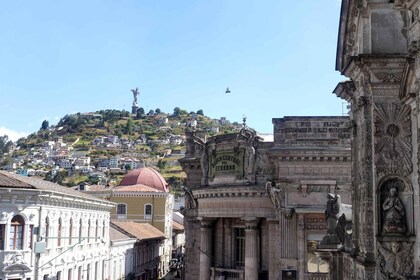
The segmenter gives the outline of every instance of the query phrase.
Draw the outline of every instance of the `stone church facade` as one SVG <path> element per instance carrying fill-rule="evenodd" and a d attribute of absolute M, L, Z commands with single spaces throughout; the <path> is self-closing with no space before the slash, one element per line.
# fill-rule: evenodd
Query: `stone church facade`
<path fill-rule="evenodd" d="M 274 142 L 265 142 L 245 126 L 239 133 L 220 135 L 208 138 L 195 131 L 187 131 L 187 147 L 186 156 L 179 161 L 187 175 L 185 218 L 186 243 L 185 262 L 185 279 L 223 279 L 297 279 L 320 280 L 328 279 L 330 269 L 327 261 L 323 260 L 315 254 L 317 246 L 327 231 L 324 212 L 328 194 L 340 195 L 342 203 L 351 203 L 350 182 L 351 164 L 349 117 L 285 117 L 273 119 L 274 131 Z"/>
<path fill-rule="evenodd" d="M 350 79 L 339 84 L 334 91 L 337 96 L 351 103 L 352 173 L 352 229 L 339 250 L 326 250 L 321 254 L 332 263 L 331 279 L 420 279 L 420 249 L 418 235 L 420 231 L 419 220 L 419 132 L 420 28 L 420 0 L 398 0 L 393 1 L 377 0 L 343 0 L 339 27 L 336 69 Z"/>

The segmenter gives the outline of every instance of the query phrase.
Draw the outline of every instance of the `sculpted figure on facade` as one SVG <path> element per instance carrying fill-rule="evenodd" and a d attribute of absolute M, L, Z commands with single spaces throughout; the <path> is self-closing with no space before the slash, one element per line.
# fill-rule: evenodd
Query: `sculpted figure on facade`
<path fill-rule="evenodd" d="M 404 234 L 407 228 L 406 224 L 405 211 L 404 206 L 401 201 L 398 197 L 396 188 L 390 188 L 388 197 L 385 200 L 382 205 L 383 215 L 383 232 L 386 234 Z"/>
<path fill-rule="evenodd" d="M 278 209 L 280 208 L 280 200 L 278 196 L 281 190 L 279 189 L 281 188 L 277 188 L 275 182 L 273 181 L 268 181 L 266 184 L 266 190 L 267 194 L 271 200 L 274 206 Z"/>
<path fill-rule="evenodd" d="M 337 225 L 337 223 L 339 216 L 340 211 L 341 199 L 340 195 L 332 194 L 331 193 L 327 195 L 327 199 L 328 199 L 326 208 L 325 213 L 325 217 L 327 221 L 327 234 L 335 234 L 335 230 Z"/>
<path fill-rule="evenodd" d="M 206 186 L 208 181 L 209 167 L 209 158 L 208 147 L 207 142 L 203 141 L 200 137 L 194 136 L 194 142 L 196 145 L 197 150 L 199 155 L 200 155 L 200 163 L 202 171 L 202 177 L 204 186 L 205 184 Z"/>
<path fill-rule="evenodd" d="M 411 246 L 411 243 L 405 242 L 385 242 L 382 244 L 378 243 L 380 270 L 383 279 L 390 279 L 403 280 L 407 279 L 406 276 L 411 276 L 413 269 L 413 265 L 412 260 L 413 258 Z"/>
<path fill-rule="evenodd" d="M 193 195 L 191 189 L 190 191 L 187 187 L 183 187 L 184 191 L 185 203 L 185 209 L 192 209 L 197 208 L 197 203 L 196 199 L 194 199 Z"/>
<path fill-rule="evenodd" d="M 255 147 L 257 143 L 258 139 L 254 132 L 244 127 L 240 132 L 240 136 L 241 134 L 246 140 L 245 153 L 245 157 L 244 166 L 245 176 L 249 176 L 254 174 L 255 172 L 255 167 L 256 151 Z"/>

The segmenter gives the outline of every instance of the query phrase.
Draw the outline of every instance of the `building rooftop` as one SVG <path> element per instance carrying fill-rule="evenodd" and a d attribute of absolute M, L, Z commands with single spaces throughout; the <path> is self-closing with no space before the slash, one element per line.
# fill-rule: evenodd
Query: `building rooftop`
<path fill-rule="evenodd" d="M 65 187 L 58 184 L 43 180 L 38 178 L 19 175 L 12 173 L 4 171 L 0 171 L 0 189 L 27 189 L 44 191 L 67 195 L 87 199 L 97 201 L 102 203 L 113 204 L 112 202 L 106 201 L 82 192 L 77 191 L 72 188 Z"/>
<path fill-rule="evenodd" d="M 119 186 L 133 186 L 141 184 L 158 190 L 164 192 L 168 192 L 168 184 L 158 171 L 148 167 L 141 167 L 143 168 L 134 169 L 124 176 Z"/>
<path fill-rule="evenodd" d="M 144 223 L 139 223 L 131 221 L 127 221 L 111 220 L 110 225 L 116 229 L 121 230 L 126 234 L 131 237 L 134 237 L 140 240 L 153 239 L 165 239 L 165 237 L 164 233 L 159 230 L 151 225 L 152 224 Z"/>

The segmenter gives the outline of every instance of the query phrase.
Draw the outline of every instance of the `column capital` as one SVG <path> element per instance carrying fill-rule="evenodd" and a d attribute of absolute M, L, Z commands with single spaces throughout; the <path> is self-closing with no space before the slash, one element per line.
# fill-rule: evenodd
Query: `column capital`
<path fill-rule="evenodd" d="M 215 218 L 199 217 L 197 217 L 197 219 L 201 224 L 201 228 L 212 228 L 213 224 L 215 220 Z"/>
<path fill-rule="evenodd" d="M 241 220 L 244 221 L 246 228 L 246 230 L 254 230 L 258 229 L 258 224 L 260 219 L 255 217 L 246 217 Z"/>

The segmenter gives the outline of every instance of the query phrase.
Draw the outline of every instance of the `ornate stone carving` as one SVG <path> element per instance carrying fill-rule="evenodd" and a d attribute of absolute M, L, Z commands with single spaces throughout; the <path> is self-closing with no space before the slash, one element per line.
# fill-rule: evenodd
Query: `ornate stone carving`
<path fill-rule="evenodd" d="M 193 134 L 193 138 L 195 145 L 196 143 L 196 151 L 198 151 L 200 156 L 200 162 L 202 173 L 202 185 L 207 185 L 208 181 L 209 167 L 209 154 L 208 147 L 207 143 L 200 138 L 194 135 Z"/>
<path fill-rule="evenodd" d="M 405 208 L 403 204 L 398 196 L 398 190 L 404 190 L 404 184 L 398 179 L 391 179 L 385 183 L 385 184 L 381 189 L 382 196 L 387 195 L 382 204 L 382 219 L 383 223 L 382 228 L 382 232 L 385 234 L 404 234 L 407 230 L 406 215 Z"/>
<path fill-rule="evenodd" d="M 9 215 L 9 213 L 5 212 L 1 212 L 0 215 L 0 221 L 4 221 L 8 219 Z"/>
<path fill-rule="evenodd" d="M 378 248 L 379 252 L 378 256 L 379 264 L 379 270 L 383 279 L 391 280 L 394 279 L 407 279 L 406 277 L 411 275 L 413 271 L 413 254 L 412 243 L 408 242 L 397 242 L 388 242 L 378 243 Z"/>
<path fill-rule="evenodd" d="M 268 181 L 265 186 L 266 187 L 266 191 L 268 196 L 271 200 L 274 206 L 278 209 L 281 207 L 280 200 L 278 195 L 281 191 L 281 189 L 276 187 L 276 185 L 274 181 Z"/>
<path fill-rule="evenodd" d="M 197 208 L 197 201 L 194 197 L 191 191 L 186 187 L 184 187 L 185 204 L 185 208 L 188 209 L 193 209 Z"/>
<path fill-rule="evenodd" d="M 416 41 L 412 41 L 410 45 L 408 47 L 408 53 L 410 57 L 414 58 L 418 56 L 420 52 L 420 41 L 418 40 Z"/>
<path fill-rule="evenodd" d="M 376 160 L 376 171 L 381 175 L 392 173 L 400 174 L 405 176 L 412 172 L 411 152 L 412 154 L 411 136 L 410 108 L 407 106 L 402 106 L 397 104 L 375 104 L 375 138 Z"/>

